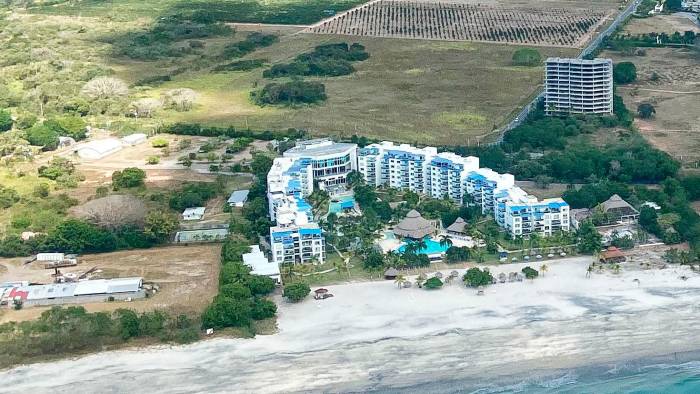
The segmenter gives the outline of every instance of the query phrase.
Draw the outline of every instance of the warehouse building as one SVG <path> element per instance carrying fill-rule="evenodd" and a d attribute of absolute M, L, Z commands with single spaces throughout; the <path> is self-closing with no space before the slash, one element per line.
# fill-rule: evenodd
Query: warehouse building
<path fill-rule="evenodd" d="M 13 283 L 3 284 L 0 288 L 0 304 L 10 307 L 19 302 L 25 306 L 34 306 L 57 305 L 75 303 L 101 302 L 109 300 L 122 300 L 144 298 L 145 294 L 143 287 L 143 278 L 139 277 L 126 278 L 87 280 L 74 282 L 33 285 L 25 283 Z"/>

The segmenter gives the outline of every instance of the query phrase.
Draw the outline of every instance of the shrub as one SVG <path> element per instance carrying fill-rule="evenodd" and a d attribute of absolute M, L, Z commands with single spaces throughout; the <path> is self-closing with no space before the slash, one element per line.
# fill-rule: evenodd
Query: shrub
<path fill-rule="evenodd" d="M 287 298 L 290 302 L 298 302 L 302 300 L 307 297 L 310 292 L 310 287 L 305 283 L 297 282 L 299 283 L 293 283 L 285 286 L 283 292 L 283 297 Z"/>
<path fill-rule="evenodd" d="M 147 164 L 152 165 L 158 164 L 160 161 L 160 157 L 158 156 L 149 156 L 146 161 Z"/>
<path fill-rule="evenodd" d="M 251 311 L 251 317 L 255 320 L 260 320 L 268 318 L 274 317 L 277 310 L 277 307 L 275 303 L 269 300 L 263 299 L 256 299 L 253 304 Z"/>
<path fill-rule="evenodd" d="M 268 84 L 261 90 L 252 93 L 254 101 L 259 105 L 272 104 L 284 104 L 289 105 L 302 103 L 309 104 L 326 100 L 325 86 L 321 83 L 317 82 L 295 81 L 281 83 L 272 83 Z"/>
<path fill-rule="evenodd" d="M 151 143 L 152 147 L 157 148 L 162 148 L 167 147 L 169 146 L 169 142 L 166 139 L 162 138 L 156 138 L 151 141 Z"/>
<path fill-rule="evenodd" d="M 643 119 L 648 119 L 654 116 L 656 112 L 655 108 L 651 104 L 647 103 L 643 103 L 638 106 L 637 111 L 638 116 Z"/>
<path fill-rule="evenodd" d="M 133 187 L 142 186 L 146 177 L 145 171 L 135 167 L 128 167 L 121 171 L 115 171 L 112 175 L 112 184 L 114 190 L 118 190 L 122 188 L 129 188 Z"/>
<path fill-rule="evenodd" d="M 6 110 L 0 110 L 0 132 L 11 130 L 13 123 L 12 117 L 10 112 Z"/>
<path fill-rule="evenodd" d="M 528 266 L 525 266 L 521 271 L 525 276 L 528 279 L 535 279 L 537 276 L 538 278 L 538 271 Z"/>
<path fill-rule="evenodd" d="M 16 190 L 12 188 L 0 185 L 0 208 L 9 208 L 19 201 L 20 197 Z"/>
<path fill-rule="evenodd" d="M 260 59 L 251 59 L 249 60 L 241 60 L 217 66 L 211 70 L 215 72 L 234 71 L 250 71 L 257 68 L 262 67 L 266 62 L 266 60 Z"/>
<path fill-rule="evenodd" d="M 518 66 L 527 66 L 529 67 L 538 66 L 542 61 L 540 53 L 536 49 L 526 48 L 520 48 L 513 53 L 512 60 L 513 65 Z"/>
<path fill-rule="evenodd" d="M 443 285 L 443 281 L 436 277 L 432 277 L 428 279 L 427 279 L 423 285 L 424 288 L 429 289 L 437 289 L 442 287 Z"/>

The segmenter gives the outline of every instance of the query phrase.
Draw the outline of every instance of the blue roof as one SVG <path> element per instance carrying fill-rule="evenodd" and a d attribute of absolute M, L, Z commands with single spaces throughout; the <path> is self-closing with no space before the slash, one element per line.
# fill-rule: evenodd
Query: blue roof
<path fill-rule="evenodd" d="M 482 180 L 486 179 L 486 177 L 478 173 L 473 172 L 468 174 L 468 178 L 470 179 L 477 180 Z"/>
<path fill-rule="evenodd" d="M 561 201 L 562 202 L 549 202 L 548 205 L 549 208 L 559 208 L 568 206 L 569 205 L 565 202 Z"/>

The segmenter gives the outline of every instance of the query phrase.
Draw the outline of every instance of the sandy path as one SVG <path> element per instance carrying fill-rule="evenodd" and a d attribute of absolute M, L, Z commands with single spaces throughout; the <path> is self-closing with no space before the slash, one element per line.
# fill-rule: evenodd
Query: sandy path
<path fill-rule="evenodd" d="M 547 276 L 532 282 L 501 284 L 487 288 L 486 296 L 477 296 L 474 290 L 455 284 L 436 291 L 413 289 L 398 290 L 391 282 L 356 283 L 329 287 L 336 297 L 323 301 L 307 300 L 297 305 L 281 304 L 279 314 L 280 333 L 269 336 L 260 336 L 253 340 L 217 339 L 183 347 L 161 348 L 105 353 L 73 360 L 23 367 L 0 374 L 4 384 L 0 390 L 42 392 L 128 392 L 148 390 L 158 392 L 293 392 L 305 390 L 323 390 L 338 391 L 401 388 L 427 382 L 458 380 L 473 386 L 489 386 L 499 374 L 535 373 L 544 369 L 574 367 L 590 363 L 612 363 L 631 358 L 700 348 L 700 331 L 696 319 L 700 297 L 700 277 L 683 268 L 642 271 L 625 266 L 621 275 L 595 273 L 591 279 L 584 278 L 589 259 L 578 258 L 551 264 Z M 495 272 L 520 270 L 522 264 L 496 267 Z M 681 275 L 690 276 L 686 282 L 677 278 Z"/>

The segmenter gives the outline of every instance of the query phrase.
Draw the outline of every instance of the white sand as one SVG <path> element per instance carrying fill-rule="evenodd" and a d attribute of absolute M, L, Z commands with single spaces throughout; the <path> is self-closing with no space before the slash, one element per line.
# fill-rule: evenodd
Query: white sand
<path fill-rule="evenodd" d="M 588 280 L 585 274 L 590 258 L 572 258 L 557 263 L 547 262 L 550 269 L 546 276 L 533 281 L 492 285 L 483 297 L 457 282 L 440 290 L 398 289 L 391 281 L 349 284 L 327 287 L 336 297 L 322 301 L 306 300 L 298 305 L 280 302 L 278 334 L 249 340 L 221 339 L 201 342 L 190 346 L 104 353 L 66 361 L 26 366 L 2 373 L 0 391 L 65 392 L 145 391 L 166 392 L 289 392 L 305 390 L 360 391 L 375 388 L 395 388 L 426 382 L 459 379 L 479 383 L 484 376 L 510 375 L 539 369 L 568 368 L 594 363 L 611 362 L 652 355 L 700 349 L 700 331 L 697 314 L 700 297 L 700 277 L 681 266 L 658 270 L 641 271 L 631 267 L 620 274 L 595 274 Z M 492 268 L 493 273 L 519 271 L 525 263 Z M 690 277 L 685 282 L 678 278 L 682 275 Z"/>

